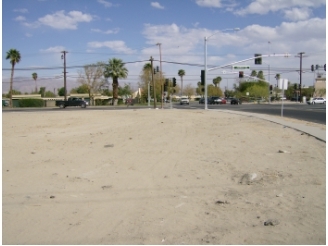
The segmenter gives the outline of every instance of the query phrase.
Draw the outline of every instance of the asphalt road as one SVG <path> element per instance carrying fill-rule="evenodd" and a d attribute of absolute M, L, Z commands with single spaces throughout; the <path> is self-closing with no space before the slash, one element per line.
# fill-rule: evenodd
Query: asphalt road
<path fill-rule="evenodd" d="M 300 103 L 284 103 L 283 108 L 283 117 L 293 118 L 295 119 L 307 121 L 322 124 L 326 124 L 326 104 L 321 104 L 311 105 Z M 232 105 L 228 104 L 224 105 L 208 105 L 208 109 L 234 110 L 238 111 L 254 113 L 265 114 L 272 115 L 281 116 L 282 109 L 282 105 L 279 103 L 274 103 L 270 104 L 252 104 Z M 200 109 L 204 108 L 204 104 L 194 103 L 190 103 L 190 105 L 185 105 L 173 104 L 173 107 L 178 109 L 185 108 L 195 108 Z"/>
<path fill-rule="evenodd" d="M 319 105 L 311 105 L 300 103 L 285 103 L 283 109 L 283 117 L 287 117 L 321 124 L 326 124 L 326 105 L 321 104 Z M 208 109 L 211 110 L 219 109 L 224 110 L 233 110 L 245 112 L 264 114 L 272 115 L 281 116 L 281 104 L 277 103 L 265 104 L 248 104 L 247 103 L 240 105 L 232 105 L 228 104 L 224 105 L 208 105 Z M 102 106 L 88 107 L 85 109 L 78 107 L 69 107 L 64 109 L 54 108 L 16 108 L 12 109 L 8 108 L 3 108 L 2 112 L 9 112 L 18 111 L 22 112 L 41 111 L 60 111 L 83 110 L 128 110 L 142 108 L 149 108 L 146 106 L 133 105 L 128 107 L 124 106 L 119 106 L 115 107 L 111 106 Z M 188 105 L 181 105 L 178 103 L 172 103 L 172 108 L 177 109 L 204 109 L 204 104 L 200 104 L 197 102 L 192 102 Z M 170 108 L 170 103 L 163 104 L 165 109 Z M 159 102 L 156 107 L 161 108 L 161 104 Z"/>

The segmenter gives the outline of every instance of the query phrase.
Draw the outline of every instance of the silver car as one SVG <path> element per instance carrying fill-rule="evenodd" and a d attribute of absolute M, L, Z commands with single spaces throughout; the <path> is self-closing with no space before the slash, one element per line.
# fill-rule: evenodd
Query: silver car
<path fill-rule="evenodd" d="M 313 98 L 312 103 L 313 104 L 325 104 L 326 103 L 326 99 L 325 99 L 321 97 L 315 97 L 317 98 Z"/>

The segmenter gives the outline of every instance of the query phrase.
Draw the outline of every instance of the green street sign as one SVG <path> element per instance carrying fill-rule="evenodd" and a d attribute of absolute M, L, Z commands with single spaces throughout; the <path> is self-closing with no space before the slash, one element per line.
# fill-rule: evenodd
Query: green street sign
<path fill-rule="evenodd" d="M 233 69 L 241 70 L 244 69 L 250 69 L 250 66 L 246 65 L 243 66 L 243 65 L 239 66 L 233 66 Z"/>

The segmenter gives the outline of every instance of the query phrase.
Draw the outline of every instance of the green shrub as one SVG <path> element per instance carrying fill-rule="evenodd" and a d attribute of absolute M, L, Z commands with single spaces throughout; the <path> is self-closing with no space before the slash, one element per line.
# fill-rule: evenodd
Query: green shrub
<path fill-rule="evenodd" d="M 29 98 L 25 99 L 19 99 L 18 101 L 19 107 L 44 107 L 44 101 L 42 99 L 38 99 Z"/>

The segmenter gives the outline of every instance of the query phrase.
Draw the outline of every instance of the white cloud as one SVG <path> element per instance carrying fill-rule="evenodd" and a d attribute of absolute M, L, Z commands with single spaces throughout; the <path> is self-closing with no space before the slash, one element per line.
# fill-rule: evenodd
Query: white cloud
<path fill-rule="evenodd" d="M 18 21 L 24 21 L 27 19 L 23 16 L 18 16 L 13 20 Z"/>
<path fill-rule="evenodd" d="M 308 8 L 292 8 L 294 9 L 286 10 L 284 11 L 285 15 L 285 18 L 293 21 L 304 20 L 309 19 L 310 15 L 311 17 L 312 11 Z"/>
<path fill-rule="evenodd" d="M 234 12 L 238 15 L 257 14 L 263 15 L 269 13 L 270 11 L 273 12 L 288 9 L 295 7 L 300 7 L 315 8 L 326 4 L 324 0 L 274 0 L 276 1 L 268 0 L 253 0 L 249 5 L 240 9 Z"/>
<path fill-rule="evenodd" d="M 221 0 L 196 0 L 196 4 L 202 7 L 210 7 L 221 8 L 222 6 Z"/>
<path fill-rule="evenodd" d="M 103 5 L 104 5 L 105 8 L 108 8 L 113 6 L 113 4 L 104 0 L 98 0 L 98 4 L 99 3 Z"/>
<path fill-rule="evenodd" d="M 112 30 L 103 31 L 99 29 L 91 29 L 92 32 L 95 32 L 105 34 L 115 34 L 119 32 L 119 28 L 116 28 Z"/>
<path fill-rule="evenodd" d="M 160 3 L 156 2 L 151 2 L 151 6 L 155 8 L 162 9 L 164 9 L 164 6 L 161 6 Z"/>
<path fill-rule="evenodd" d="M 28 13 L 28 10 L 26 9 L 15 9 L 12 11 L 17 12 L 24 13 Z"/>
<path fill-rule="evenodd" d="M 65 47 L 61 46 L 53 46 L 55 47 L 50 47 L 47 49 L 41 49 L 40 52 L 45 53 L 59 53 L 65 50 Z"/>
<path fill-rule="evenodd" d="M 114 41 L 96 42 L 98 41 L 90 42 L 88 43 L 88 47 L 93 48 L 104 48 L 102 47 L 108 48 L 116 52 L 126 54 L 132 54 L 136 52 L 127 47 L 124 41 L 121 41 L 117 40 L 119 41 Z"/>
<path fill-rule="evenodd" d="M 55 13 L 51 15 L 47 15 L 43 17 L 38 19 L 38 23 L 57 29 L 73 29 L 71 30 L 77 29 L 77 26 L 79 22 L 89 22 L 92 20 L 92 16 L 88 14 L 83 14 L 82 12 L 78 11 L 71 11 L 66 15 L 64 10 L 60 11 L 58 11 Z"/>

